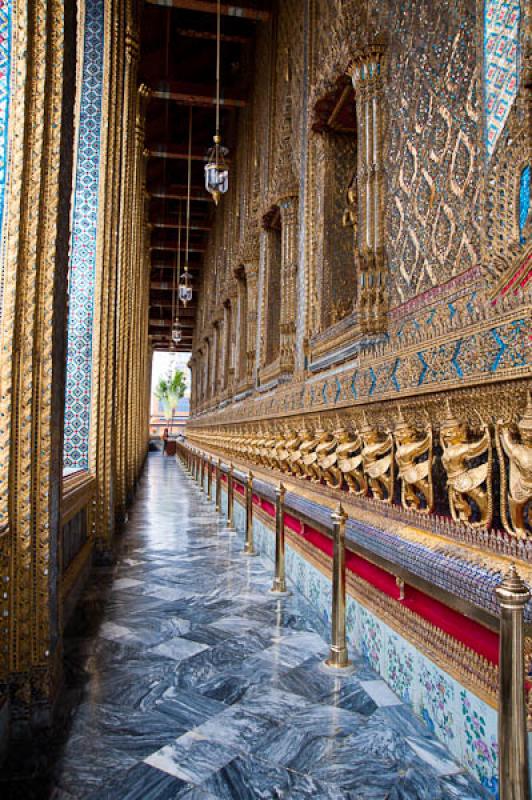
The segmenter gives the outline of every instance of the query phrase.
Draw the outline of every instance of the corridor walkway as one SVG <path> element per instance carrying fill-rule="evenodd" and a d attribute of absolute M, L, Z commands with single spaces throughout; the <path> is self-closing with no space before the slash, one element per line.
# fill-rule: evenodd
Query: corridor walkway
<path fill-rule="evenodd" d="M 68 696 L 75 698 L 67 738 L 52 743 L 53 758 L 47 768 L 54 789 L 41 795 L 59 800 L 158 800 L 230 798 L 355 798 L 359 800 L 451 800 L 489 797 L 456 764 L 413 715 L 361 660 L 353 677 L 335 680 L 319 668 L 328 646 L 305 599 L 297 595 L 278 602 L 266 593 L 271 581 L 271 563 L 241 556 L 242 536 L 229 533 L 176 461 L 151 453 L 125 532 L 117 567 L 101 571 L 86 591 L 75 635 L 66 640 Z M 9 797 L 30 797 L 21 787 Z"/>

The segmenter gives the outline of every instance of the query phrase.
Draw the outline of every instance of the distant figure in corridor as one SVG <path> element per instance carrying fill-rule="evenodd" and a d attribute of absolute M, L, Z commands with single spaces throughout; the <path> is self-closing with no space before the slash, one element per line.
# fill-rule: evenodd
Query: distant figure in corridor
<path fill-rule="evenodd" d="M 163 455 L 167 455 L 167 449 L 169 434 L 168 428 L 165 428 L 162 435 L 163 445 Z"/>

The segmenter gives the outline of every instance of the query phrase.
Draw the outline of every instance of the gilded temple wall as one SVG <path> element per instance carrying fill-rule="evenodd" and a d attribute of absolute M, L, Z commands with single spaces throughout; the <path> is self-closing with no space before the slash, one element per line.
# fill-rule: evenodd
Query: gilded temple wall
<path fill-rule="evenodd" d="M 464 327 L 489 314 L 486 299 L 526 304 L 530 244 L 526 192 L 529 156 L 530 80 L 527 9 L 515 2 L 466 0 L 436 8 L 425 0 L 410 3 L 390 2 L 362 8 L 356 2 L 284 2 L 260 32 L 254 56 L 254 79 L 250 101 L 239 117 L 239 144 L 232 156 L 230 189 L 219 210 L 206 255 L 206 267 L 198 295 L 200 323 L 194 341 L 194 359 L 208 393 L 198 391 L 198 407 L 215 409 L 221 387 L 224 400 L 252 388 L 265 390 L 336 363 L 345 362 L 369 341 L 397 348 L 409 336 L 428 340 L 447 328 Z M 213 381 L 215 347 L 223 348 L 223 306 L 238 319 L 237 274 L 244 268 L 247 275 L 247 370 L 238 369 L 233 352 L 237 335 L 233 325 L 228 355 L 231 380 Z M 377 78 L 367 86 L 355 72 L 364 61 L 379 60 Z M 272 298 L 280 306 L 278 320 L 269 308 L 268 287 L 281 281 L 284 294 Z M 503 65 L 495 59 L 504 33 L 509 44 Z M 205 378 L 207 347 L 213 362 L 209 379 Z M 509 297 L 506 291 L 516 272 L 520 281 Z M 504 84 L 501 74 L 511 77 L 514 60 L 517 80 Z M 491 19 L 502 19 L 502 34 Z M 458 381 L 465 371 L 460 365 L 455 371 Z M 369 156 L 364 141 L 372 136 Z M 271 233 L 281 229 L 280 243 Z"/>
<path fill-rule="evenodd" d="M 464 601 L 474 616 L 481 607 L 496 620 L 500 611 L 493 591 L 513 559 L 527 584 L 532 586 L 532 398 L 530 394 L 532 370 L 532 252 L 530 203 L 531 115 L 530 10 L 517 0 L 461 0 L 452 4 L 384 2 L 283 2 L 257 39 L 254 91 L 239 120 L 240 135 L 231 166 L 229 193 L 222 199 L 206 254 L 192 358 L 192 418 L 187 429 L 189 444 L 270 482 L 283 481 L 301 501 L 331 508 L 340 501 L 348 512 L 352 547 L 393 574 L 408 570 L 415 587 L 420 579 L 429 597 Z M 465 686 L 481 697 L 494 672 L 484 667 L 473 668 L 475 686 L 456 670 L 479 654 L 451 636 L 437 665 L 458 680 L 441 713 L 467 714 L 459 704 Z M 424 625 L 404 616 L 396 629 L 407 639 L 417 666 L 434 657 Z M 490 712 L 489 759 L 463 751 L 460 758 L 488 785 L 495 780 L 494 715 Z M 382 630 L 385 611 L 362 598 L 361 613 Z M 429 687 L 417 709 L 434 717 Z M 364 631 L 356 629 L 353 643 L 364 646 Z M 235 358 L 244 336 L 247 359 Z M 311 551 L 300 558 L 308 570 Z"/>

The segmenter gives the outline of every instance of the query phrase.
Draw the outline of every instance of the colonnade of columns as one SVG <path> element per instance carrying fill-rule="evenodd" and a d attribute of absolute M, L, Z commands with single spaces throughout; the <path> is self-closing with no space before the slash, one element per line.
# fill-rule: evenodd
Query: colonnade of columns
<path fill-rule="evenodd" d="M 12 32 L 12 83 L 10 89 L 10 158 L 2 270 L 4 286 L 0 323 L 0 689 L 10 697 L 13 726 L 48 721 L 61 674 L 61 558 L 62 460 L 68 301 L 67 294 L 74 139 L 76 127 L 76 45 L 76 4 L 57 0 L 36 0 L 18 4 Z M 99 141 L 100 181 L 97 228 L 94 318 L 92 343 L 91 412 L 89 471 L 96 484 L 90 510 L 88 535 L 100 557 L 112 557 L 112 541 L 117 518 L 122 518 L 146 453 L 148 440 L 150 357 L 148 334 L 148 272 L 144 217 L 144 89 L 137 93 L 138 31 L 137 4 L 133 1 L 111 0 L 104 5 L 104 85 L 102 89 L 102 129 Z"/>

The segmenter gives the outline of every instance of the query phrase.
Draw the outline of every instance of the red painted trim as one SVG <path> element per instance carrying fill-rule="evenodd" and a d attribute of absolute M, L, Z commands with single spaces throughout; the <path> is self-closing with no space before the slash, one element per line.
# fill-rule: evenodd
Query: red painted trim
<path fill-rule="evenodd" d="M 236 481 L 234 481 L 234 488 L 239 494 L 244 495 L 245 493 L 245 487 L 240 483 Z"/>
<path fill-rule="evenodd" d="M 487 629 L 478 623 L 449 608 L 439 601 L 410 586 L 405 586 L 405 597 L 402 604 L 461 643 L 484 657 L 493 664 L 498 664 L 499 656 L 499 638 L 497 634 Z M 346 554 L 346 568 L 366 581 L 384 594 L 399 601 L 399 589 L 396 584 L 394 576 L 363 558 L 349 551 Z M 285 525 L 317 549 L 331 557 L 333 553 L 333 544 L 331 539 L 322 533 L 291 515 L 285 514 Z M 275 517 L 275 505 L 260 497 L 259 502 L 261 508 L 271 517 Z"/>

